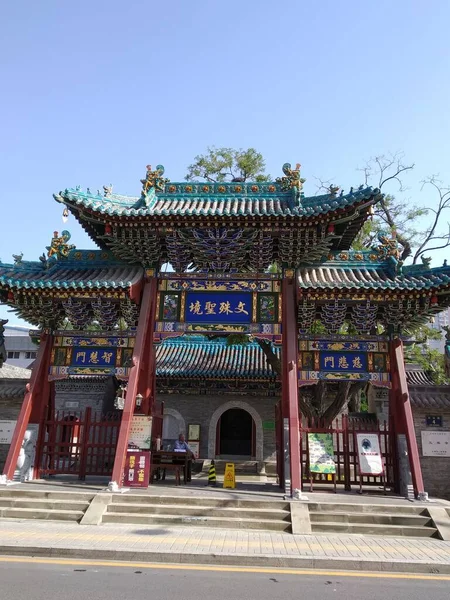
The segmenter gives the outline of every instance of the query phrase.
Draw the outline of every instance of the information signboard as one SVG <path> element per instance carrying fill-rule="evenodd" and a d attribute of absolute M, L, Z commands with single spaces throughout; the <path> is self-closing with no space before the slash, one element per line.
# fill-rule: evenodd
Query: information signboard
<path fill-rule="evenodd" d="M 365 432 L 355 434 L 359 463 L 360 475 L 365 475 L 378 476 L 384 473 L 383 461 L 380 448 L 379 437 L 377 433 L 369 433 Z"/>

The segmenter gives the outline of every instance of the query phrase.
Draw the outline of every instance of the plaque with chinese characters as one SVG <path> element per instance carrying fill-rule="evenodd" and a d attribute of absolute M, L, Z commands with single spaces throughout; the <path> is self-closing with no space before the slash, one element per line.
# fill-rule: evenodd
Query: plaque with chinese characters
<path fill-rule="evenodd" d="M 128 451 L 127 453 L 124 474 L 124 487 L 148 487 L 150 475 L 150 453 L 146 452 Z"/>
<path fill-rule="evenodd" d="M 131 335 L 124 336 L 98 335 L 90 337 L 81 334 L 71 335 L 65 333 L 65 335 L 56 335 L 52 352 L 50 370 L 50 378 L 57 378 L 80 375 L 113 375 L 120 379 L 127 379 L 132 363 L 132 359 L 135 337 Z"/>
<path fill-rule="evenodd" d="M 374 386 L 390 388 L 390 368 L 387 342 L 378 339 L 370 340 L 353 340 L 343 336 L 337 336 L 335 340 L 317 339 L 299 339 L 298 377 L 300 385 L 309 385 L 317 380 L 340 381 L 370 381 Z"/>
<path fill-rule="evenodd" d="M 188 323 L 228 323 L 232 324 L 241 323 L 250 323 L 252 319 L 252 293 L 232 293 L 223 292 L 219 293 L 207 292 L 188 292 L 186 296 L 185 321 Z"/>

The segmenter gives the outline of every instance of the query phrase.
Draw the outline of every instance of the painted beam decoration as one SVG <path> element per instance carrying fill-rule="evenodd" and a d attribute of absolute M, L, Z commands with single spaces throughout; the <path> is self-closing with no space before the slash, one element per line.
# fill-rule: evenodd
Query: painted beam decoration
<path fill-rule="evenodd" d="M 240 279 L 205 279 L 205 275 L 196 278 L 195 275 L 189 278 L 184 277 L 161 279 L 159 285 L 155 339 L 159 341 L 165 338 L 180 335 L 187 332 L 198 333 L 216 332 L 221 333 L 251 333 L 272 339 L 276 343 L 281 343 L 281 281 L 273 279 L 261 280 L 240 275 Z"/>
<path fill-rule="evenodd" d="M 132 365 L 132 357 L 135 339 L 135 332 L 121 332 L 126 335 L 114 335 L 98 332 L 61 332 L 56 333 L 51 357 L 50 372 L 50 379 L 66 378 L 72 376 L 113 375 L 120 379 L 127 379 Z"/>
<path fill-rule="evenodd" d="M 315 384 L 318 380 L 334 381 L 367 381 L 378 387 L 390 387 L 390 367 L 387 341 L 379 339 L 373 340 L 351 340 L 346 337 L 346 339 L 320 340 L 299 339 L 298 376 L 300 386 Z"/>

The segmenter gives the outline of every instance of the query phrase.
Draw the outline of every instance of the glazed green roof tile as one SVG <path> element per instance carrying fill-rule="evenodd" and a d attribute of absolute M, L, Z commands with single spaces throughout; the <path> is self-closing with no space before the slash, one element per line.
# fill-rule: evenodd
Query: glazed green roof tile
<path fill-rule="evenodd" d="M 217 216 L 248 216 L 303 217 L 316 216 L 366 202 L 373 204 L 381 198 L 379 190 L 369 187 L 352 190 L 347 194 L 335 195 L 328 194 L 310 197 L 299 196 L 292 190 L 284 192 L 278 183 L 251 184 L 247 183 L 197 184 L 174 183 L 166 184 L 165 191 L 154 194 L 150 197 L 129 197 L 115 194 L 103 195 L 99 192 L 95 194 L 88 190 L 84 191 L 79 188 L 70 188 L 54 195 L 57 201 L 78 207 L 89 209 L 94 212 L 112 217 Z M 255 187 L 259 191 L 251 191 Z M 193 190 L 186 192 L 186 188 Z M 173 192 L 168 191 L 173 188 Z"/>
<path fill-rule="evenodd" d="M 10 264 L 0 263 L 0 286 L 25 290 L 42 289 L 75 290 L 100 288 L 125 289 L 139 282 L 143 275 L 143 269 L 138 266 L 132 266 L 113 260 L 111 253 L 100 251 L 92 251 L 72 250 L 67 259 L 60 259 L 50 263 L 24 261 L 14 265 Z"/>
<path fill-rule="evenodd" d="M 267 363 L 265 356 L 259 345 L 253 342 L 243 345 L 227 345 L 226 340 L 221 338 L 209 341 L 201 336 L 188 336 L 190 337 L 171 338 L 156 346 L 156 377 L 178 378 L 236 379 L 269 378 L 275 379 L 276 375 L 272 369 Z M 275 353 L 280 356 L 280 349 L 274 346 Z"/>
<path fill-rule="evenodd" d="M 335 289 L 398 290 L 424 290 L 442 287 L 450 286 L 450 266 L 431 268 L 420 266 L 407 266 L 399 269 L 397 274 L 388 262 L 370 262 L 362 259 L 359 264 L 332 261 L 328 261 L 316 266 L 303 267 L 298 269 L 298 286 L 302 289 Z"/>

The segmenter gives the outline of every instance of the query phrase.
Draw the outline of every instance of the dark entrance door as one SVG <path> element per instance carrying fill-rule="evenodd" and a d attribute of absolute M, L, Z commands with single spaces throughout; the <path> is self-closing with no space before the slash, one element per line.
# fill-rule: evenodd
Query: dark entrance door
<path fill-rule="evenodd" d="M 253 420 L 251 416 L 247 411 L 238 408 L 234 408 L 228 410 L 222 414 L 220 422 L 220 455 L 251 456 L 252 450 L 252 438 Z"/>

